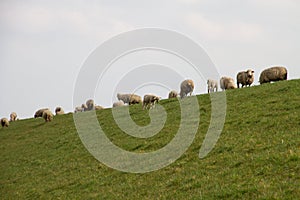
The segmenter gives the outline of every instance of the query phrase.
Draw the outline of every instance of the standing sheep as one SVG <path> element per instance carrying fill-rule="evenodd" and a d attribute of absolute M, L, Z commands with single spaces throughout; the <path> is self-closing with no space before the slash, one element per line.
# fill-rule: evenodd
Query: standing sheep
<path fill-rule="evenodd" d="M 56 115 L 60 115 L 64 114 L 64 109 L 63 111 L 62 107 L 56 107 L 55 111 Z"/>
<path fill-rule="evenodd" d="M 13 111 L 10 115 L 10 121 L 15 121 L 17 118 L 17 114 L 14 112 Z"/>
<path fill-rule="evenodd" d="M 139 96 L 135 94 L 131 94 L 133 95 L 130 95 L 129 105 L 142 103 L 142 98 Z"/>
<path fill-rule="evenodd" d="M 116 107 L 124 106 L 125 105 L 123 101 L 121 100 L 117 102 L 114 102 L 113 104 L 113 108 Z"/>
<path fill-rule="evenodd" d="M 117 96 L 117 98 L 120 102 L 122 100 L 126 105 L 126 103 L 129 104 L 130 100 L 130 98 L 131 94 L 122 94 L 118 93 Z"/>
<path fill-rule="evenodd" d="M 181 83 L 180 88 L 180 97 L 183 98 L 189 94 L 191 95 L 189 96 L 191 96 L 194 89 L 194 82 L 192 80 L 188 79 L 186 80 L 185 80 Z"/>
<path fill-rule="evenodd" d="M 2 118 L 0 121 L 1 122 L 1 126 L 4 127 L 8 127 L 9 126 L 9 122 L 7 118 Z"/>
<path fill-rule="evenodd" d="M 254 81 L 254 71 L 251 69 L 246 70 L 248 71 L 243 71 L 238 73 L 237 76 L 237 85 L 238 89 L 240 84 L 241 84 L 243 88 L 245 85 L 246 87 L 251 85 Z"/>
<path fill-rule="evenodd" d="M 35 112 L 34 118 L 42 117 L 43 113 L 45 110 L 50 110 L 47 108 L 42 108 L 44 109 L 40 109 Z"/>
<path fill-rule="evenodd" d="M 87 111 L 94 110 L 95 106 L 94 101 L 93 99 L 90 99 L 86 101 L 86 102 L 87 110 L 86 108 Z"/>
<path fill-rule="evenodd" d="M 223 91 L 226 90 L 230 89 L 234 89 L 237 88 L 237 87 L 234 82 L 233 78 L 227 77 L 222 77 L 220 80 L 220 86 Z"/>
<path fill-rule="evenodd" d="M 287 80 L 287 69 L 284 67 L 270 67 L 272 68 L 265 69 L 265 70 L 261 72 L 259 80 L 260 84 L 267 83 L 274 81 Z"/>
<path fill-rule="evenodd" d="M 178 95 L 177 91 L 173 90 L 171 92 L 170 90 L 168 97 L 169 99 L 173 98 L 177 98 L 178 96 Z"/>
<path fill-rule="evenodd" d="M 148 105 L 150 105 L 150 109 L 153 108 L 154 108 L 156 102 L 157 103 L 160 99 L 161 98 L 155 95 L 149 94 L 146 95 L 144 95 L 143 104 L 143 109 L 148 108 Z"/>
<path fill-rule="evenodd" d="M 53 117 L 53 115 L 51 111 L 49 110 L 45 110 L 42 115 L 42 116 L 45 120 L 45 122 L 49 122 L 52 121 Z"/>
<path fill-rule="evenodd" d="M 217 92 L 218 90 L 218 82 L 216 80 L 208 79 L 207 83 L 208 87 L 208 93 Z"/>

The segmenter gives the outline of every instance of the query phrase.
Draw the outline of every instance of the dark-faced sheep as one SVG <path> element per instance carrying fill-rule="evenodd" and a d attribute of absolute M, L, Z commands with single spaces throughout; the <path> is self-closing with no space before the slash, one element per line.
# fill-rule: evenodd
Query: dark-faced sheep
<path fill-rule="evenodd" d="M 170 90 L 168 97 L 169 99 L 173 98 L 177 98 L 178 96 L 178 92 L 174 90 L 172 90 L 171 92 Z"/>
<path fill-rule="evenodd" d="M 56 107 L 55 111 L 56 115 L 63 115 L 64 113 L 64 109 L 63 111 L 62 107 Z"/>
<path fill-rule="evenodd" d="M 51 111 L 49 110 L 45 110 L 42 115 L 43 119 L 44 117 L 45 122 L 49 122 L 52 121 L 53 117 L 53 115 Z"/>
<path fill-rule="evenodd" d="M 17 115 L 16 112 L 12 112 L 10 115 L 10 121 L 15 121 L 17 119 Z"/>
<path fill-rule="evenodd" d="M 246 86 L 246 87 L 251 85 L 254 81 L 254 71 L 251 69 L 246 70 L 248 71 L 243 71 L 238 73 L 237 76 L 237 85 L 238 89 L 241 83 L 242 87 Z"/>
<path fill-rule="evenodd" d="M 208 93 L 217 92 L 218 90 L 218 81 L 210 79 L 208 79 L 207 83 L 208 89 Z"/>
<path fill-rule="evenodd" d="M 157 103 L 160 99 L 161 98 L 155 95 L 149 94 L 145 95 L 144 94 L 143 105 L 143 109 L 148 109 L 148 106 L 150 106 L 150 109 L 155 107 L 155 103 Z"/>
<path fill-rule="evenodd" d="M 7 118 L 2 118 L 0 121 L 1 122 L 1 126 L 4 127 L 8 127 L 9 126 L 9 122 Z"/>
<path fill-rule="evenodd" d="M 131 94 L 130 96 L 129 105 L 142 103 L 142 98 L 139 96 L 135 94 Z"/>
<path fill-rule="evenodd" d="M 87 111 L 94 110 L 95 104 L 94 105 L 94 100 L 92 99 L 90 99 L 86 101 L 87 110 L 86 108 L 85 111 Z"/>
<path fill-rule="evenodd" d="M 261 72 L 259 80 L 260 84 L 278 81 L 285 80 L 287 80 L 287 69 L 284 67 L 273 67 L 266 69 Z"/>
<path fill-rule="evenodd" d="M 42 117 L 43 113 L 45 110 L 50 110 L 47 108 L 42 108 L 44 109 L 40 109 L 35 112 L 34 118 Z"/>
<path fill-rule="evenodd" d="M 230 89 L 234 89 L 238 87 L 236 86 L 234 81 L 233 78 L 229 77 L 222 77 L 220 80 L 220 86 L 223 91 L 226 90 Z"/>
<path fill-rule="evenodd" d="M 192 80 L 188 79 L 186 80 L 185 80 L 181 83 L 180 88 L 180 97 L 183 98 L 189 94 L 191 95 L 189 96 L 191 96 L 194 89 L 194 82 Z"/>

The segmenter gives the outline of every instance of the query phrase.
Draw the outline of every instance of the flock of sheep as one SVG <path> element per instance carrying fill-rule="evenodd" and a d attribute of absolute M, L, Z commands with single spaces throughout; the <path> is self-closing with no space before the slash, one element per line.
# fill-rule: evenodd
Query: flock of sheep
<path fill-rule="evenodd" d="M 123 106 L 126 104 L 130 105 L 134 104 L 138 104 L 142 103 L 143 109 L 149 109 L 154 108 L 155 104 L 162 98 L 152 94 L 146 94 L 143 99 L 139 96 L 135 94 L 122 94 L 118 93 L 117 96 L 118 101 L 113 103 L 113 107 Z M 250 70 L 239 72 L 237 75 L 235 85 L 234 79 L 230 77 L 221 77 L 220 81 L 219 81 L 221 89 L 224 90 L 239 88 L 241 83 L 241 87 L 248 86 L 250 87 L 254 80 L 254 72 L 251 68 Z M 284 67 L 272 67 L 262 71 L 259 80 L 260 84 L 267 83 L 274 81 L 287 80 L 287 69 Z M 168 98 L 177 98 L 179 95 L 181 99 L 188 95 L 192 95 L 194 88 L 194 84 L 193 80 L 187 79 L 182 82 L 180 86 L 180 90 L 179 94 L 174 90 L 169 92 Z M 90 99 L 85 103 L 75 108 L 75 113 L 88 111 L 93 110 L 98 110 L 105 109 L 101 106 L 95 105 L 94 100 Z M 36 111 L 34 115 L 34 119 L 40 117 L 44 118 L 45 122 L 49 122 L 53 120 L 53 113 L 48 108 L 44 108 Z M 218 81 L 216 80 L 208 79 L 207 84 L 208 89 L 208 93 L 214 92 L 218 92 Z M 6 118 L 1 118 L 1 127 L 9 127 L 9 120 Z M 56 115 L 60 115 L 64 114 L 64 110 L 61 107 L 57 107 L 55 110 Z M 14 121 L 17 120 L 17 115 L 14 111 L 10 115 L 10 121 Z"/>

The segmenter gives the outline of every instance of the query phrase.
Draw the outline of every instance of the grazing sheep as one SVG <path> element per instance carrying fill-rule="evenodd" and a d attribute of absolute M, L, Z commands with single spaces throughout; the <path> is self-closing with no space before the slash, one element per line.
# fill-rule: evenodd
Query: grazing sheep
<path fill-rule="evenodd" d="M 131 94 L 130 96 L 129 105 L 142 103 L 142 98 L 139 96 L 135 94 Z"/>
<path fill-rule="evenodd" d="M 50 110 L 47 108 L 42 108 L 44 109 L 40 109 L 35 112 L 34 118 L 42 117 L 43 113 L 45 110 Z"/>
<path fill-rule="evenodd" d="M 80 107 L 82 106 L 77 106 L 74 111 L 74 113 L 80 112 L 84 112 L 84 108 Z"/>
<path fill-rule="evenodd" d="M 118 93 L 117 95 L 117 99 L 120 101 L 121 99 L 126 105 L 126 103 L 129 104 L 130 100 L 130 98 L 131 94 L 122 94 Z"/>
<path fill-rule="evenodd" d="M 0 120 L 1 122 L 1 126 L 4 127 L 8 127 L 9 126 L 9 122 L 7 118 L 3 118 Z"/>
<path fill-rule="evenodd" d="M 143 109 L 148 108 L 148 105 L 150 105 L 150 109 L 153 108 L 154 108 L 156 102 L 157 103 L 160 99 L 161 98 L 155 95 L 149 94 L 146 95 L 144 95 L 143 104 Z"/>
<path fill-rule="evenodd" d="M 117 107 L 124 106 L 125 105 L 123 101 L 121 100 L 117 102 L 115 102 L 113 103 L 113 107 Z"/>
<path fill-rule="evenodd" d="M 53 115 L 51 111 L 49 110 L 45 110 L 42 115 L 42 116 L 45 120 L 45 122 L 49 122 L 52 121 L 53 117 Z"/>
<path fill-rule="evenodd" d="M 88 108 L 86 104 L 82 104 L 81 107 L 83 111 L 88 111 Z"/>
<path fill-rule="evenodd" d="M 87 111 L 94 110 L 95 107 L 94 100 L 90 99 L 86 101 L 87 110 L 86 108 L 85 110 Z"/>
<path fill-rule="evenodd" d="M 100 110 L 104 109 L 104 107 L 97 105 L 95 105 L 95 110 Z"/>
<path fill-rule="evenodd" d="M 192 80 L 188 79 L 186 80 L 185 80 L 181 83 L 180 88 L 180 97 L 183 98 L 189 94 L 191 95 L 189 96 L 191 96 L 194 89 L 194 82 Z"/>
<path fill-rule="evenodd" d="M 259 80 L 260 84 L 267 83 L 274 81 L 287 80 L 287 69 L 284 67 L 270 67 L 272 68 L 265 69 L 265 70 L 261 72 Z"/>
<path fill-rule="evenodd" d="M 237 76 L 237 85 L 238 89 L 240 84 L 241 84 L 243 88 L 245 85 L 246 87 L 251 85 L 254 81 L 254 71 L 251 69 L 246 70 L 248 71 L 243 71 L 238 73 Z"/>
<path fill-rule="evenodd" d="M 177 98 L 178 96 L 178 95 L 177 91 L 173 90 L 171 91 L 170 91 L 168 96 L 169 100 L 171 98 Z"/>
<path fill-rule="evenodd" d="M 56 107 L 55 111 L 56 115 L 60 115 L 65 114 L 63 109 L 61 108 L 63 107 Z"/>
<path fill-rule="evenodd" d="M 13 111 L 10 115 L 10 121 L 15 121 L 17 118 L 17 114 L 14 112 Z"/>
<path fill-rule="evenodd" d="M 208 93 L 217 92 L 218 90 L 218 82 L 216 80 L 208 79 L 207 83 L 208 87 Z"/>
<path fill-rule="evenodd" d="M 222 77 L 220 80 L 220 86 L 223 91 L 226 90 L 230 89 L 234 89 L 238 87 L 236 86 L 234 81 L 233 78 L 227 77 Z"/>

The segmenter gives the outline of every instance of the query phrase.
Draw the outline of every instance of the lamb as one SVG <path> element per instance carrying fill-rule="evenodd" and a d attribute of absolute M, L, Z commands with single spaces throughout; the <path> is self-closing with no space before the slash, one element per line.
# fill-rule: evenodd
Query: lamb
<path fill-rule="evenodd" d="M 125 105 L 123 101 L 121 100 L 117 102 L 115 102 L 113 103 L 113 107 L 117 107 L 124 106 Z"/>
<path fill-rule="evenodd" d="M 207 83 L 208 87 L 208 93 L 217 92 L 218 90 L 218 82 L 216 80 L 208 79 Z"/>
<path fill-rule="evenodd" d="M 53 117 L 53 115 L 51 111 L 49 110 L 45 110 L 42 115 L 42 116 L 45 120 L 45 122 L 49 122 L 52 121 Z"/>
<path fill-rule="evenodd" d="M 94 109 L 95 107 L 95 110 L 101 110 L 105 108 L 99 105 L 95 105 Z"/>
<path fill-rule="evenodd" d="M 287 80 L 287 69 L 284 67 L 270 67 L 272 68 L 265 69 L 265 70 L 261 72 L 259 80 L 260 84 L 267 83 L 274 81 Z"/>
<path fill-rule="evenodd" d="M 117 98 L 120 102 L 122 100 L 126 105 L 126 103 L 129 104 L 130 100 L 130 98 L 131 94 L 122 94 L 118 93 L 117 96 Z"/>
<path fill-rule="evenodd" d="M 49 108 L 42 108 L 44 109 L 40 109 L 35 112 L 34 118 L 42 117 L 43 113 L 45 110 L 49 110 Z"/>
<path fill-rule="evenodd" d="M 130 96 L 129 105 L 142 103 L 142 98 L 139 96 L 135 94 L 131 94 Z"/>
<path fill-rule="evenodd" d="M 15 121 L 17 118 L 17 114 L 14 112 L 13 111 L 10 115 L 10 121 Z"/>
<path fill-rule="evenodd" d="M 226 90 L 230 89 L 234 89 L 237 88 L 237 87 L 234 82 L 233 78 L 229 77 L 222 77 L 220 80 L 220 86 L 223 91 Z"/>
<path fill-rule="evenodd" d="M 192 80 L 188 79 L 186 80 L 185 80 L 181 83 L 180 88 L 180 97 L 183 98 L 189 94 L 191 95 L 189 96 L 191 96 L 194 89 L 194 82 Z"/>
<path fill-rule="evenodd" d="M 169 99 L 173 98 L 177 98 L 178 94 L 177 91 L 173 90 L 171 92 L 170 90 L 168 97 Z"/>
<path fill-rule="evenodd" d="M 63 111 L 62 107 L 56 107 L 55 111 L 56 115 L 60 115 L 64 114 L 64 109 Z"/>
<path fill-rule="evenodd" d="M 95 108 L 94 100 L 90 99 L 86 101 L 86 103 L 87 109 L 84 110 L 88 111 L 96 109 Z"/>
<path fill-rule="evenodd" d="M 157 103 L 160 99 L 161 98 L 155 95 L 149 94 L 145 95 L 144 94 L 143 105 L 143 109 L 148 108 L 148 105 L 150 105 L 150 109 L 155 107 L 155 103 Z"/>
<path fill-rule="evenodd" d="M 7 118 L 2 118 L 0 121 L 1 122 L 1 126 L 4 127 L 8 127 L 9 126 L 9 122 Z"/>
<path fill-rule="evenodd" d="M 238 89 L 240 84 L 241 84 L 243 88 L 245 85 L 246 87 L 251 85 L 254 81 L 254 71 L 251 69 L 246 70 L 248 71 L 243 71 L 238 73 L 237 76 L 237 85 Z"/>

